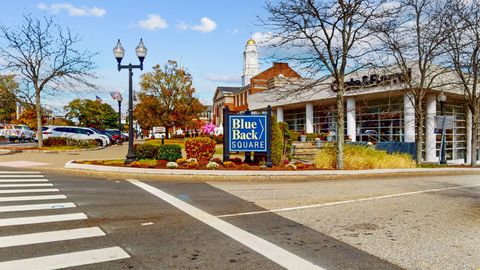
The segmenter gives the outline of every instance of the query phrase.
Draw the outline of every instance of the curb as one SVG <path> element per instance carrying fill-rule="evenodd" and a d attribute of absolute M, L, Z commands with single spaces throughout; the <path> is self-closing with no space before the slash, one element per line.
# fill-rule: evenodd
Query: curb
<path fill-rule="evenodd" d="M 446 174 L 463 173 L 480 173 L 480 168 L 427 168 L 405 169 L 383 169 L 367 170 L 349 171 L 327 170 L 292 171 L 270 171 L 226 170 L 193 170 L 171 169 L 130 168 L 76 163 L 72 160 L 65 164 L 65 169 L 70 169 L 99 172 L 122 173 L 145 175 L 180 176 L 195 176 L 218 177 L 236 177 L 240 176 L 257 177 L 315 177 L 328 176 L 326 177 L 337 176 L 343 177 L 350 176 L 376 176 L 380 175 L 385 176 L 411 174 L 423 174 L 432 175 L 432 173 Z"/>

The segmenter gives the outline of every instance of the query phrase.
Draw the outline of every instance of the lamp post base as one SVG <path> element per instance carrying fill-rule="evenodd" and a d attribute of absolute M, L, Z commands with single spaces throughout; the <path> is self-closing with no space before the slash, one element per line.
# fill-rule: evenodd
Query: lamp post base
<path fill-rule="evenodd" d="M 136 161 L 136 156 L 134 152 L 129 150 L 128 152 L 124 163 L 128 165 L 129 164 L 135 161 Z"/>

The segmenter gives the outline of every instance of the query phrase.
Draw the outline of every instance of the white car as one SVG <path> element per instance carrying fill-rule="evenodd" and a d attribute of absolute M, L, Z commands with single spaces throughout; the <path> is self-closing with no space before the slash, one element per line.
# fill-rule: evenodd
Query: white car
<path fill-rule="evenodd" d="M 26 141 L 30 141 L 34 140 L 35 136 L 35 132 L 31 130 L 28 126 L 24 125 L 19 125 L 7 124 L 2 127 L 1 132 L 2 130 L 1 135 L 6 137 L 5 138 L 8 140 L 12 142 L 17 140 L 22 142 Z"/>
<path fill-rule="evenodd" d="M 110 140 L 107 136 L 97 133 L 93 130 L 89 128 L 82 127 L 68 126 L 47 126 L 42 129 L 43 138 L 46 139 L 50 137 L 63 137 L 75 139 L 80 140 L 95 140 L 98 146 L 106 147 L 107 145 L 111 144 Z"/>

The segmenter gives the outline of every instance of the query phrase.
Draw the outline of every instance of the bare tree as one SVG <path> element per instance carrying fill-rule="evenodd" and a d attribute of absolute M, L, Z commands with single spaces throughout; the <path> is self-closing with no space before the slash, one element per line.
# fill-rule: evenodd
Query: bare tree
<path fill-rule="evenodd" d="M 454 71 L 463 91 L 466 104 L 472 116 L 471 158 L 470 162 L 472 167 L 476 165 L 477 156 L 479 119 L 480 95 L 479 89 L 480 71 L 480 0 L 465 1 L 461 0 L 451 0 L 448 19 L 446 23 L 446 27 L 451 27 L 451 34 L 445 44 L 448 51 L 450 65 Z"/>
<path fill-rule="evenodd" d="M 96 54 L 86 50 L 76 49 L 77 44 L 81 41 L 78 35 L 73 33 L 67 28 L 63 28 L 55 23 L 52 17 L 39 19 L 28 15 L 23 15 L 23 25 L 16 28 L 9 28 L 4 25 L 0 26 L 0 36 L 3 42 L 0 46 L 0 56 L 4 62 L 3 68 L 12 72 L 22 79 L 23 84 L 21 96 L 30 101 L 34 101 L 37 113 L 37 135 L 39 147 L 43 147 L 42 126 L 42 110 L 41 97 L 43 93 L 49 91 L 74 89 L 81 85 L 89 87 L 94 87 L 90 79 L 95 77 L 92 71 L 95 66 L 92 59 Z"/>
<path fill-rule="evenodd" d="M 296 62 L 303 67 L 305 71 L 315 78 L 305 85 L 298 87 L 297 91 L 301 92 L 316 86 L 328 83 L 336 93 L 337 124 L 336 135 L 337 142 L 336 151 L 337 169 L 343 169 L 344 165 L 343 149 L 344 145 L 344 96 L 346 88 L 345 77 L 350 73 L 364 67 L 359 60 L 371 52 L 372 45 L 370 41 L 371 34 L 366 26 L 369 21 L 376 20 L 381 16 L 385 16 L 385 11 L 382 7 L 382 1 L 364 0 L 283 0 L 274 2 L 266 1 L 266 9 L 269 14 L 267 18 L 261 19 L 262 24 L 272 29 L 273 33 L 269 41 L 273 47 L 292 49 L 290 54 L 282 59 Z"/>
<path fill-rule="evenodd" d="M 386 20 L 369 23 L 369 26 L 379 40 L 379 49 L 383 51 L 385 56 L 380 63 L 404 75 L 403 86 L 409 100 L 415 109 L 415 123 L 416 159 L 417 163 L 421 162 L 424 138 L 425 116 L 425 110 L 423 105 L 425 97 L 429 90 L 445 86 L 438 77 L 449 71 L 441 65 L 445 55 L 444 45 L 449 33 L 449 29 L 445 27 L 446 13 L 446 0 L 400 0 L 395 8 L 391 8 L 392 14 Z"/>

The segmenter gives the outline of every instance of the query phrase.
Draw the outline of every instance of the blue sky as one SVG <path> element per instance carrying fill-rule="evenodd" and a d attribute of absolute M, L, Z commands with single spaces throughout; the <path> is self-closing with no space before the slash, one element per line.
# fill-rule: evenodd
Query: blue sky
<path fill-rule="evenodd" d="M 154 64 L 163 64 L 170 59 L 180 61 L 192 74 L 198 97 L 206 104 L 210 104 L 216 85 L 239 85 L 242 68 L 242 55 L 245 44 L 252 34 L 264 31 L 257 24 L 256 16 L 264 14 L 262 0 L 227 1 L 223 0 L 192 0 L 174 1 L 170 0 L 104 1 L 35 1 L 24 0 L 2 2 L 2 15 L 0 23 L 9 26 L 19 25 L 22 21 L 22 13 L 30 13 L 37 17 L 46 14 L 55 15 L 59 23 L 71 29 L 82 36 L 83 41 L 80 45 L 100 53 L 95 59 L 97 67 L 96 73 L 101 77 L 97 82 L 100 90 L 86 91 L 81 89 L 76 93 L 68 93 L 60 97 L 46 97 L 46 102 L 59 109 L 70 100 L 77 97 L 94 99 L 98 94 L 105 102 L 114 104 L 108 92 L 119 89 L 126 98 L 128 78 L 127 70 L 118 73 L 112 51 L 119 37 L 126 51 L 123 64 L 131 62 L 135 64 L 139 61 L 135 55 L 135 48 L 142 37 L 148 50 L 144 72 L 149 72 Z M 134 73 L 134 87 L 138 83 L 141 72 L 137 69 Z"/>

